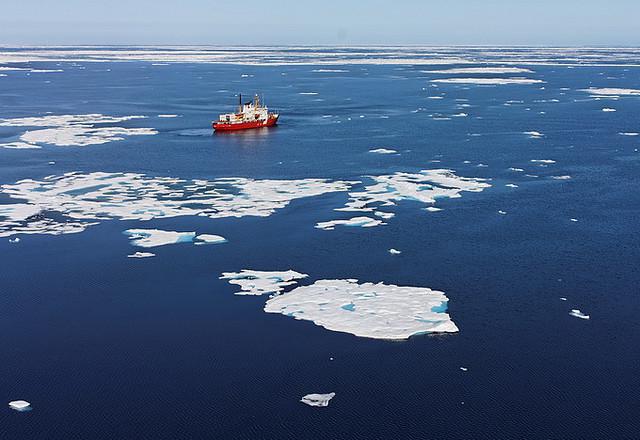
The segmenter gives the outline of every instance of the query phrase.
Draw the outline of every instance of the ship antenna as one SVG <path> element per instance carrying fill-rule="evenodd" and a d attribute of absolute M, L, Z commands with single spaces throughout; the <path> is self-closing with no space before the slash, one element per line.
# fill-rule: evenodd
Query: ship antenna
<path fill-rule="evenodd" d="M 242 96 L 240 92 L 239 97 L 239 102 L 238 113 L 241 113 L 242 111 Z"/>

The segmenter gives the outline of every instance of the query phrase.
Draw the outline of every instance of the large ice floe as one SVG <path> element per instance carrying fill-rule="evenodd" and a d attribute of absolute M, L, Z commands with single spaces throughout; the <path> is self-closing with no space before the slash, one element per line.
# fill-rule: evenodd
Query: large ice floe
<path fill-rule="evenodd" d="M 588 93 L 595 97 L 608 97 L 631 96 L 640 96 L 640 89 L 614 88 L 599 88 L 593 87 L 581 90 Z"/>
<path fill-rule="evenodd" d="M 487 85 L 496 85 L 527 84 L 533 84 L 544 83 L 545 81 L 537 79 L 525 78 L 459 78 L 454 78 L 432 79 L 431 82 L 436 83 L 464 84 Z"/>
<path fill-rule="evenodd" d="M 0 193 L 23 202 L 0 205 L 0 237 L 19 233 L 56 234 L 79 232 L 101 220 L 115 219 L 130 220 L 147 220 L 183 216 L 203 216 L 215 218 L 254 216 L 265 217 L 286 206 L 295 199 L 320 195 L 332 192 L 347 192 L 355 182 L 333 181 L 322 179 L 276 180 L 258 180 L 243 178 L 223 178 L 210 181 L 204 180 L 184 180 L 167 177 L 151 177 L 135 173 L 111 173 L 97 172 L 85 174 L 71 172 L 60 176 L 49 176 L 39 180 L 28 179 L 0 186 Z"/>
<path fill-rule="evenodd" d="M 418 173 L 412 173 L 398 172 L 390 175 L 368 176 L 375 183 L 365 186 L 363 191 L 349 192 L 349 200 L 344 207 L 337 208 L 336 211 L 377 213 L 380 206 L 393 206 L 400 200 L 412 200 L 429 205 L 435 204 L 438 199 L 449 198 L 460 198 L 462 192 L 480 192 L 491 186 L 486 179 L 478 178 L 469 178 L 457 176 L 451 169 L 435 169 L 433 170 L 423 170 Z M 331 230 L 337 225 L 370 227 L 386 224 L 379 220 L 362 216 L 344 220 L 335 220 L 317 223 L 316 228 Z"/>
<path fill-rule="evenodd" d="M 476 67 L 454 68 L 439 70 L 426 70 L 420 71 L 423 73 L 452 74 L 501 74 L 524 73 L 534 73 L 530 69 L 515 67 L 484 66 L 486 67 Z"/>
<path fill-rule="evenodd" d="M 85 146 L 101 144 L 125 139 L 126 136 L 147 135 L 157 134 L 157 130 L 150 128 L 127 128 L 113 125 L 127 121 L 146 118 L 142 116 L 125 116 L 117 117 L 98 114 L 86 114 L 84 115 L 50 115 L 39 117 L 31 117 L 8 119 L 0 119 L 0 126 L 21 127 L 37 127 L 38 129 L 25 131 L 19 137 L 19 142 L 0 143 L 0 147 L 9 148 L 37 148 L 43 145 L 70 146 Z"/>
<path fill-rule="evenodd" d="M 205 234 L 197 236 L 195 232 L 185 232 L 167 231 L 155 229 L 129 229 L 123 232 L 130 237 L 132 245 L 147 248 L 179 243 L 185 243 L 192 242 L 197 245 L 200 244 L 216 244 L 226 242 L 225 238 L 220 236 Z"/>
<path fill-rule="evenodd" d="M 242 289 L 235 295 L 258 295 L 279 293 L 287 286 L 295 285 L 299 279 L 307 278 L 308 275 L 291 270 L 279 272 L 275 271 L 265 271 L 243 270 L 240 272 L 224 272 L 219 279 L 228 279 L 230 284 L 238 285 Z"/>
<path fill-rule="evenodd" d="M 311 285 L 296 287 L 286 293 L 280 293 L 287 287 L 293 286 L 308 275 L 291 270 L 285 271 L 265 271 L 243 270 L 239 272 L 226 272 L 219 278 L 229 280 L 230 284 L 240 285 L 241 290 L 237 295 L 256 295 L 271 294 L 264 307 L 266 313 L 280 313 L 298 320 L 308 320 L 331 331 L 343 332 L 362 337 L 396 340 L 406 339 L 413 335 L 429 333 L 456 333 L 458 329 L 447 313 L 448 299 L 443 292 L 423 287 L 408 287 L 378 283 L 360 283 L 354 279 L 320 280 Z"/>
<path fill-rule="evenodd" d="M 405 287 L 380 283 L 359 283 L 354 279 L 318 280 L 313 285 L 298 287 L 283 294 L 271 297 L 266 303 L 264 309 L 268 313 L 280 313 L 298 320 L 308 320 L 329 330 L 348 333 L 361 337 L 396 340 L 405 339 L 413 335 L 437 332 L 455 332 L 459 330 L 446 312 L 448 299 L 443 292 L 437 291 L 422 287 Z"/>

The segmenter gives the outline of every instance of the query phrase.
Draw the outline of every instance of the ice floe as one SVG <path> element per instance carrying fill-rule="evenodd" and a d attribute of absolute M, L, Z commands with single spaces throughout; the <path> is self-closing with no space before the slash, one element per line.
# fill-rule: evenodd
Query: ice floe
<path fill-rule="evenodd" d="M 10 401 L 8 405 L 12 409 L 21 412 L 27 411 L 31 409 L 31 404 L 28 402 L 24 400 L 17 400 L 13 401 Z"/>
<path fill-rule="evenodd" d="M 557 176 L 551 176 L 551 179 L 558 180 L 568 180 L 572 179 L 572 176 L 568 175 L 561 175 Z"/>
<path fill-rule="evenodd" d="M 555 164 L 556 162 L 555 160 L 547 159 L 534 159 L 530 160 L 531 163 L 546 164 Z"/>
<path fill-rule="evenodd" d="M 160 114 L 156 116 L 159 118 L 176 118 L 180 116 L 176 114 L 175 114 Z"/>
<path fill-rule="evenodd" d="M 296 199 L 349 190 L 355 182 L 333 181 L 322 179 L 277 180 L 257 180 L 242 178 L 223 178 L 210 181 L 204 180 L 184 180 L 168 177 L 151 177 L 135 173 L 111 173 L 97 172 L 86 174 L 72 172 L 59 176 L 50 176 L 41 180 L 25 179 L 12 184 L 0 185 L 0 193 L 26 202 L 10 204 L 0 204 L 0 237 L 20 233 L 57 234 L 79 232 L 100 220 L 114 219 L 133 220 L 145 220 L 183 216 L 202 216 L 216 218 L 254 216 L 267 217 Z M 56 221 L 42 214 L 48 211 L 60 213 L 68 219 Z"/>
<path fill-rule="evenodd" d="M 603 108 L 602 111 L 605 112 L 616 112 L 617 110 L 613 108 Z"/>
<path fill-rule="evenodd" d="M 392 149 L 380 148 L 375 149 L 369 150 L 370 153 L 383 154 L 390 154 L 397 153 L 397 151 Z"/>
<path fill-rule="evenodd" d="M 523 133 L 523 134 L 527 135 L 531 138 L 540 138 L 544 136 L 545 135 L 537 131 L 528 131 Z"/>
<path fill-rule="evenodd" d="M 578 309 L 573 309 L 568 313 L 572 316 L 578 318 L 587 320 L 590 319 L 590 315 L 587 315 L 582 312 Z"/>
<path fill-rule="evenodd" d="M 392 248 L 388 250 L 389 253 L 393 255 L 398 255 L 402 253 L 402 251 Z"/>
<path fill-rule="evenodd" d="M 640 89 L 614 88 L 600 88 L 593 87 L 586 89 L 581 90 L 588 93 L 589 93 L 593 96 L 600 97 L 606 97 L 629 96 L 640 96 Z"/>
<path fill-rule="evenodd" d="M 61 146 L 85 146 L 101 144 L 125 139 L 126 136 L 151 135 L 157 134 L 157 130 L 150 128 L 129 128 L 114 126 L 105 126 L 132 120 L 146 118 L 142 116 L 128 116 L 116 117 L 99 114 L 86 114 L 84 115 L 50 115 L 39 117 L 30 117 L 7 119 L 0 119 L 0 126 L 23 127 L 45 127 L 34 130 L 27 130 L 19 136 L 20 143 L 14 143 L 13 148 L 25 148 L 30 145 L 34 148 L 46 144 Z M 12 148 L 5 143 L 4 148 Z"/>
<path fill-rule="evenodd" d="M 390 175 L 368 176 L 374 183 L 370 185 L 366 185 L 363 191 L 349 192 L 349 200 L 344 207 L 335 209 L 336 211 L 369 212 L 377 211 L 381 206 L 393 206 L 400 200 L 413 200 L 425 204 L 432 205 L 442 198 L 460 198 L 462 192 L 480 192 L 491 186 L 486 179 L 459 177 L 450 169 L 434 169 L 432 170 L 423 170 L 418 173 L 410 173 L 398 172 Z M 369 223 L 370 217 L 357 217 L 346 222 L 357 223 L 364 222 L 369 226 L 375 226 L 375 224 Z M 319 223 L 317 227 L 331 228 L 337 224 L 344 224 L 345 220 L 339 221 Z"/>
<path fill-rule="evenodd" d="M 136 252 L 133 254 L 127 255 L 128 258 L 148 258 L 157 256 L 153 253 L 147 252 Z"/>
<path fill-rule="evenodd" d="M 229 280 L 229 283 L 240 286 L 241 290 L 235 295 L 259 295 L 280 293 L 285 287 L 296 284 L 298 280 L 305 278 L 309 275 L 290 270 L 286 271 L 258 271 L 245 269 L 240 272 L 224 272 L 220 278 Z"/>
<path fill-rule="evenodd" d="M 336 226 L 341 225 L 345 226 L 360 227 L 374 227 L 380 225 L 385 225 L 385 223 L 380 220 L 364 216 L 359 216 L 344 220 L 344 219 L 321 222 L 317 223 L 315 227 L 319 229 L 330 230 L 334 230 Z"/>
<path fill-rule="evenodd" d="M 148 248 L 184 242 L 191 242 L 195 239 L 196 232 L 185 232 L 167 231 L 156 229 L 128 229 L 123 232 L 130 237 L 132 245 L 140 247 Z"/>
<path fill-rule="evenodd" d="M 408 287 L 376 283 L 359 283 L 355 279 L 319 280 L 312 285 L 299 287 L 283 294 L 272 297 L 266 302 L 264 309 L 266 313 L 280 313 L 298 320 L 308 320 L 329 330 L 348 333 L 361 337 L 396 340 L 408 338 L 413 335 L 436 332 L 455 332 L 459 330 L 446 312 L 448 300 L 444 293 L 423 287 Z"/>
<path fill-rule="evenodd" d="M 431 82 L 438 83 L 463 84 L 488 85 L 493 85 L 530 84 L 545 83 L 542 80 L 526 78 L 446 78 L 442 79 L 437 79 L 431 80 Z"/>
<path fill-rule="evenodd" d="M 533 73 L 533 71 L 529 69 L 516 67 L 496 67 L 491 66 L 487 67 L 476 67 L 458 68 L 454 68 L 439 70 L 426 70 L 420 71 L 423 73 L 452 74 L 495 74 L 518 73 Z"/>
<path fill-rule="evenodd" d="M 511 167 L 510 166 L 509 170 L 515 172 L 524 172 L 524 169 L 521 168 Z"/>
<path fill-rule="evenodd" d="M 32 144 L 25 142 L 21 142 L 20 141 L 16 142 L 0 143 L 0 147 L 8 149 L 40 149 L 41 147 L 37 145 Z"/>
<path fill-rule="evenodd" d="M 308 394 L 302 397 L 300 401 L 310 406 L 317 407 L 327 407 L 331 399 L 335 396 L 335 392 L 325 394 Z"/>
<path fill-rule="evenodd" d="M 518 185 L 510 183 L 508 184 L 507 184 L 504 186 L 511 188 L 518 188 Z"/>
<path fill-rule="evenodd" d="M 626 136 L 639 136 L 640 134 L 640 133 L 636 132 L 620 132 L 619 135 Z"/>
<path fill-rule="evenodd" d="M 224 237 L 218 235 L 206 234 L 196 235 L 194 244 L 198 245 L 211 244 L 218 244 L 223 243 L 227 241 Z"/>

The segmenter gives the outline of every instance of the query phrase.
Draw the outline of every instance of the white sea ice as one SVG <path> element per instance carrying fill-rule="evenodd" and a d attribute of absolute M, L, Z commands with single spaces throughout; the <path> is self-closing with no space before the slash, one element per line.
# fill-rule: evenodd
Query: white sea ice
<path fill-rule="evenodd" d="M 176 114 L 175 114 L 160 114 L 156 116 L 159 118 L 176 118 L 180 116 Z"/>
<path fill-rule="evenodd" d="M 569 313 L 571 316 L 586 320 L 590 319 L 590 315 L 586 315 L 578 309 L 572 309 Z"/>
<path fill-rule="evenodd" d="M 518 188 L 518 185 L 510 183 L 508 184 L 507 184 L 504 186 L 511 188 Z"/>
<path fill-rule="evenodd" d="M 185 232 L 167 231 L 156 229 L 128 229 L 123 232 L 130 237 L 132 245 L 147 248 L 154 247 L 184 242 L 192 242 L 195 237 L 195 232 Z"/>
<path fill-rule="evenodd" d="M 132 220 L 145 220 L 183 216 L 204 216 L 212 218 L 255 216 L 267 217 L 296 199 L 349 190 L 355 182 L 329 181 L 322 179 L 276 180 L 257 180 L 242 178 L 227 178 L 212 180 L 193 180 L 189 181 L 168 177 L 151 177 L 134 173 L 107 173 L 99 172 L 83 174 L 73 172 L 58 176 L 49 176 L 41 180 L 25 179 L 12 184 L 0 185 L 0 193 L 15 199 L 24 200 L 24 203 L 0 204 L 0 237 L 20 232 L 25 233 L 56 234 L 82 231 L 97 220 L 117 219 Z M 43 211 L 54 211 L 67 217 L 70 221 L 57 221 L 47 218 L 33 217 Z"/>
<path fill-rule="evenodd" d="M 533 71 L 529 69 L 516 67 L 507 67 L 490 66 L 486 67 L 478 67 L 458 68 L 454 68 L 439 70 L 424 70 L 419 72 L 426 73 L 451 74 L 494 74 L 517 73 L 533 73 Z"/>
<path fill-rule="evenodd" d="M 40 149 L 41 147 L 37 145 L 31 144 L 30 143 L 17 141 L 18 142 L 12 142 L 4 143 L 0 144 L 0 147 L 8 149 Z"/>
<path fill-rule="evenodd" d="M 12 401 L 8 404 L 11 409 L 22 412 L 31 409 L 31 404 L 28 402 L 24 400 L 14 400 L 16 401 Z"/>
<path fill-rule="evenodd" d="M 545 81 L 527 78 L 447 78 L 443 79 L 435 79 L 430 82 L 439 83 L 464 84 L 487 85 L 493 85 L 530 84 L 544 83 Z"/>
<path fill-rule="evenodd" d="M 136 252 L 133 254 L 127 255 L 128 258 L 148 258 L 157 256 L 153 253 L 145 252 Z"/>
<path fill-rule="evenodd" d="M 424 209 L 429 212 L 437 212 L 442 211 L 442 208 L 435 207 L 431 206 L 427 207 Z"/>
<path fill-rule="evenodd" d="M 218 235 L 204 234 L 200 234 L 195 237 L 196 242 L 195 240 L 194 244 L 196 245 L 213 244 L 218 244 L 223 243 L 227 241 L 224 237 Z"/>
<path fill-rule="evenodd" d="M 530 160 L 531 163 L 548 164 L 555 164 L 556 162 L 555 160 L 545 159 L 534 159 Z"/>
<path fill-rule="evenodd" d="M 402 251 L 392 248 L 388 250 L 388 252 L 393 255 L 398 255 L 402 253 Z"/>
<path fill-rule="evenodd" d="M 502 215 L 506 215 L 507 213 L 506 211 L 500 210 L 499 209 L 498 214 Z"/>
<path fill-rule="evenodd" d="M 602 111 L 605 112 L 616 112 L 617 110 L 613 108 L 603 108 Z"/>
<path fill-rule="evenodd" d="M 375 149 L 369 150 L 370 153 L 385 154 L 390 154 L 397 153 L 397 151 L 392 149 L 380 148 Z"/>
<path fill-rule="evenodd" d="M 345 220 L 335 220 L 317 223 L 315 227 L 319 229 L 329 230 L 333 230 L 338 225 L 350 226 L 363 227 L 374 227 L 380 225 L 385 225 L 385 223 L 379 220 L 364 216 L 360 216 Z"/>
<path fill-rule="evenodd" d="M 515 172 L 524 172 L 524 169 L 520 168 L 510 167 L 509 170 Z"/>
<path fill-rule="evenodd" d="M 422 287 L 407 287 L 377 283 L 359 283 L 354 279 L 318 280 L 313 285 L 298 287 L 289 292 L 270 298 L 266 303 L 264 309 L 266 313 L 280 313 L 298 320 L 308 320 L 329 330 L 348 333 L 361 337 L 396 340 L 408 338 L 413 335 L 435 332 L 455 332 L 459 330 L 446 312 L 448 299 L 442 292 Z"/>
<path fill-rule="evenodd" d="M 374 212 L 382 206 L 394 206 L 398 200 L 413 200 L 424 204 L 433 205 L 441 198 L 460 198 L 462 192 L 480 192 L 491 186 L 485 179 L 477 178 L 468 178 L 457 176 L 452 170 L 444 169 L 435 169 L 431 170 L 423 170 L 418 173 L 410 173 L 398 172 L 390 175 L 368 176 L 375 183 L 365 186 L 364 190 L 349 193 L 350 200 L 343 207 L 335 210 L 342 211 L 365 212 Z"/>
<path fill-rule="evenodd" d="M 394 213 L 379 211 L 375 211 L 374 214 L 375 215 L 381 218 L 385 219 L 389 219 L 394 217 L 395 215 Z"/>
<path fill-rule="evenodd" d="M 314 407 L 326 407 L 329 405 L 329 401 L 335 396 L 334 392 L 326 394 L 308 394 L 302 397 L 301 402 Z"/>
<path fill-rule="evenodd" d="M 9 243 L 18 243 L 20 242 L 20 238 L 19 237 L 15 237 L 17 238 L 9 239 Z"/>
<path fill-rule="evenodd" d="M 43 144 L 62 146 L 84 146 L 102 144 L 115 141 L 123 140 L 125 136 L 150 135 L 158 134 L 156 130 L 151 128 L 128 128 L 113 126 L 106 126 L 102 124 L 115 124 L 131 120 L 145 118 L 144 116 L 131 116 L 115 117 L 98 114 L 86 114 L 84 115 L 50 115 L 39 117 L 30 117 L 7 119 L 0 119 L 0 126 L 25 127 L 47 127 L 34 130 L 26 130 L 19 138 L 22 144 L 32 145 L 34 149 Z M 28 148 L 19 144 L 12 148 Z"/>
<path fill-rule="evenodd" d="M 558 180 L 568 180 L 572 179 L 572 176 L 568 175 L 562 175 L 558 176 L 551 176 L 551 179 Z"/>
<path fill-rule="evenodd" d="M 600 88 L 593 87 L 586 89 L 581 90 L 588 93 L 594 96 L 601 97 L 629 96 L 640 96 L 640 90 L 636 89 L 618 88 Z"/>
<path fill-rule="evenodd" d="M 241 290 L 235 295 L 259 295 L 280 293 L 286 286 L 295 285 L 299 279 L 305 278 L 309 275 L 290 270 L 286 271 L 258 271 L 245 269 L 240 272 L 224 272 L 219 279 L 228 279 L 230 284 L 234 284 L 240 286 Z"/>
<path fill-rule="evenodd" d="M 619 135 L 626 136 L 639 136 L 640 134 L 640 133 L 636 132 L 620 132 Z"/>
<path fill-rule="evenodd" d="M 528 135 L 531 138 L 540 138 L 544 136 L 545 135 L 537 131 L 529 131 L 522 134 Z"/>
<path fill-rule="evenodd" d="M 467 372 L 468 370 L 468 368 L 466 367 L 460 367 L 460 370 L 464 372 Z"/>

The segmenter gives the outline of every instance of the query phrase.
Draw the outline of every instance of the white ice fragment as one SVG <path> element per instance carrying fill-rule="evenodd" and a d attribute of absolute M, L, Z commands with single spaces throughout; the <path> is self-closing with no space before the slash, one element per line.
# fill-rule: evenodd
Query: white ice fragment
<path fill-rule="evenodd" d="M 555 160 L 545 159 L 533 159 L 529 161 L 533 163 L 546 164 L 555 164 L 556 162 Z"/>
<path fill-rule="evenodd" d="M 510 183 L 508 184 L 507 184 L 504 186 L 511 188 L 518 188 L 518 185 Z"/>
<path fill-rule="evenodd" d="M 560 300 L 563 301 L 567 301 L 567 298 L 565 297 L 560 297 Z"/>
<path fill-rule="evenodd" d="M 578 219 L 574 218 L 571 218 L 570 221 L 573 222 L 578 222 Z"/>
<path fill-rule="evenodd" d="M 396 215 L 393 213 L 386 212 L 380 211 L 375 211 L 374 214 L 375 215 L 381 218 L 385 219 L 389 219 L 394 217 Z"/>
<path fill-rule="evenodd" d="M 619 96 L 640 96 L 640 90 L 636 89 L 616 88 L 598 88 L 592 87 L 588 89 L 583 89 L 582 91 L 589 93 L 594 96 L 606 97 Z"/>
<path fill-rule="evenodd" d="M 602 111 L 605 112 L 616 112 L 616 109 L 612 108 L 603 108 Z"/>
<path fill-rule="evenodd" d="M 509 170 L 515 172 L 524 172 L 524 169 L 520 168 L 510 167 Z"/>
<path fill-rule="evenodd" d="M 136 252 L 133 254 L 127 255 L 128 258 L 146 258 L 153 257 L 157 256 L 153 253 L 145 252 Z"/>
<path fill-rule="evenodd" d="M 388 250 L 388 252 L 393 255 L 398 255 L 402 253 L 402 251 L 392 248 Z"/>
<path fill-rule="evenodd" d="M 507 67 L 490 66 L 486 67 L 478 67 L 456 68 L 452 68 L 440 70 L 423 70 L 419 72 L 426 73 L 451 74 L 493 74 L 516 73 L 532 73 L 534 72 L 526 68 L 512 67 Z"/>
<path fill-rule="evenodd" d="M 124 234 L 128 235 L 131 240 L 131 244 L 135 246 L 147 248 L 160 246 L 184 242 L 192 242 L 195 236 L 195 232 L 185 232 L 167 231 L 156 229 L 129 229 L 124 231 Z"/>
<path fill-rule="evenodd" d="M 561 175 L 559 176 L 551 176 L 551 179 L 558 180 L 569 180 L 573 178 L 569 175 Z"/>
<path fill-rule="evenodd" d="M 298 94 L 303 95 L 318 95 L 318 92 L 301 92 Z"/>
<path fill-rule="evenodd" d="M 326 394 L 308 394 L 302 397 L 301 402 L 314 407 L 326 407 L 329 405 L 329 401 L 335 396 L 334 392 Z"/>
<path fill-rule="evenodd" d="M 468 370 L 468 368 L 464 367 L 460 367 L 460 370 L 464 372 L 467 372 Z"/>
<path fill-rule="evenodd" d="M 375 149 L 369 150 L 370 153 L 383 154 L 390 154 L 397 153 L 397 151 L 392 149 L 380 148 Z"/>
<path fill-rule="evenodd" d="M 9 243 L 18 243 L 20 242 L 20 238 L 18 237 L 14 237 L 16 238 L 10 238 L 9 241 L 8 239 Z"/>
<path fill-rule="evenodd" d="M 180 115 L 174 114 L 160 114 L 156 116 L 159 118 L 176 118 Z"/>
<path fill-rule="evenodd" d="M 537 131 L 528 131 L 523 133 L 523 134 L 527 135 L 531 138 L 536 138 L 534 139 L 540 138 L 544 136 L 545 135 Z"/>
<path fill-rule="evenodd" d="M 507 213 L 506 211 L 500 210 L 499 209 L 498 214 L 502 215 L 506 215 Z"/>
<path fill-rule="evenodd" d="M 199 240 L 194 243 L 195 245 L 212 244 L 218 244 L 223 243 L 227 241 L 224 237 L 218 235 L 204 234 L 200 234 L 202 235 L 197 235 L 194 239 Z"/>
<path fill-rule="evenodd" d="M 438 212 L 442 211 L 442 208 L 435 207 L 431 206 L 428 207 L 424 209 L 429 212 Z"/>
<path fill-rule="evenodd" d="M 11 409 L 22 412 L 31 409 L 31 404 L 28 402 L 24 400 L 14 400 L 16 401 L 12 401 L 8 404 Z"/>
<path fill-rule="evenodd" d="M 335 220 L 317 223 L 315 227 L 319 229 L 330 230 L 334 230 L 336 226 L 341 225 L 355 227 L 374 227 L 380 225 L 385 225 L 385 223 L 379 220 L 364 216 L 360 216 L 345 220 Z"/>
<path fill-rule="evenodd" d="M 545 81 L 527 78 L 446 78 L 444 79 L 437 79 L 431 80 L 431 82 L 438 83 L 464 84 L 487 85 L 503 85 L 518 84 L 522 85 L 527 84 L 531 84 L 544 83 Z"/>
<path fill-rule="evenodd" d="M 590 319 L 590 315 L 586 315 L 578 309 L 572 309 L 569 313 L 571 316 L 586 320 Z"/>
<path fill-rule="evenodd" d="M 308 320 L 328 330 L 348 333 L 361 337 L 395 340 L 408 338 L 413 335 L 436 332 L 455 332 L 459 330 L 446 312 L 448 299 L 442 292 L 423 287 L 408 287 L 392 285 L 368 283 L 359 284 L 356 280 L 318 280 L 313 285 L 298 287 L 289 292 L 270 298 L 266 303 L 264 309 L 266 313 L 280 313 L 298 320 Z"/>
<path fill-rule="evenodd" d="M 628 136 L 639 136 L 640 134 L 640 133 L 636 132 L 620 132 L 619 135 Z"/>
<path fill-rule="evenodd" d="M 296 284 L 299 279 L 305 278 L 309 275 L 290 270 L 286 271 L 258 271 L 245 269 L 240 272 L 223 272 L 219 279 L 228 279 L 230 284 L 238 285 L 242 290 L 235 295 L 259 295 L 277 293 L 281 292 L 284 287 Z"/>

